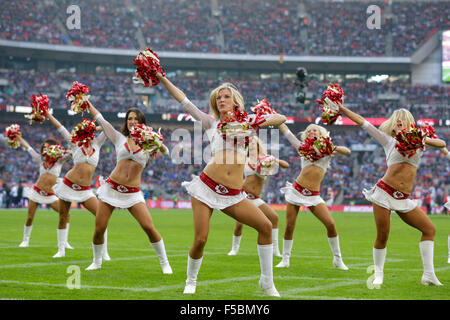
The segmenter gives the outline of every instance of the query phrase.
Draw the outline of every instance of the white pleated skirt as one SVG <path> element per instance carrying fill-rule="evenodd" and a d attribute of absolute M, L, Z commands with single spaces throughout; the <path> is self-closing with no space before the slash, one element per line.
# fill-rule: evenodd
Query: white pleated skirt
<path fill-rule="evenodd" d="M 87 190 L 75 190 L 69 187 L 65 184 L 64 183 L 62 179 L 61 178 L 53 187 L 53 189 L 57 197 L 62 200 L 69 202 L 82 203 L 87 200 L 95 196 L 92 190 L 91 189 Z"/>
<path fill-rule="evenodd" d="M 210 207 L 214 209 L 221 210 L 231 206 L 240 202 L 246 199 L 246 194 L 243 192 L 237 195 L 227 196 L 218 194 L 209 188 L 206 184 L 202 182 L 199 176 L 192 175 L 193 178 L 194 179 L 188 182 L 186 181 L 182 182 L 182 185 L 189 194 L 192 197 L 204 203 Z"/>
<path fill-rule="evenodd" d="M 395 199 L 385 191 L 376 185 L 369 190 L 365 189 L 362 192 L 367 200 L 389 210 L 404 213 L 412 211 L 413 209 L 417 207 L 417 203 L 410 199 Z"/>
<path fill-rule="evenodd" d="M 97 198 L 110 205 L 118 208 L 127 209 L 141 202 L 145 204 L 145 200 L 142 191 L 131 193 L 122 193 L 115 190 L 103 179 L 101 177 L 100 182 L 100 186 L 97 191 Z"/>
<path fill-rule="evenodd" d="M 58 200 L 57 196 L 55 195 L 46 196 L 39 193 L 32 187 L 28 188 L 24 188 L 24 197 L 37 203 L 42 204 L 50 204 Z"/>
<path fill-rule="evenodd" d="M 316 206 L 321 203 L 325 203 L 325 202 L 321 197 L 320 195 L 310 196 L 306 196 L 302 194 L 295 189 L 290 182 L 286 182 L 286 186 L 280 189 L 280 191 L 285 197 L 286 202 L 290 203 L 297 206 L 302 206 L 309 207 Z"/>

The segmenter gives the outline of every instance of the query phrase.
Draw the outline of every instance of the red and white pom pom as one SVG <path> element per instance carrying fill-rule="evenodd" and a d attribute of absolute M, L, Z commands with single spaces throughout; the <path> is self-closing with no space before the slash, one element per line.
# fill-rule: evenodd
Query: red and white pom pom
<path fill-rule="evenodd" d="M 433 127 L 429 125 L 418 127 L 413 123 L 410 130 L 404 129 L 397 133 L 395 137 L 397 141 L 395 146 L 398 151 L 402 156 L 412 157 L 419 149 L 423 151 L 425 146 L 425 138 L 437 138 L 435 131 Z"/>
<path fill-rule="evenodd" d="M 7 142 L 10 147 L 14 149 L 17 149 L 19 145 L 18 136 L 20 136 L 20 125 L 18 124 L 12 124 L 6 128 L 3 134 L 7 138 Z"/>
<path fill-rule="evenodd" d="M 67 151 L 63 146 L 59 145 L 50 145 L 46 147 L 43 150 L 42 154 L 46 163 L 53 164 L 61 158 L 64 157 Z"/>
<path fill-rule="evenodd" d="M 49 105 L 49 100 L 48 96 L 40 94 L 39 96 L 33 95 L 32 96 L 32 104 L 31 102 L 32 109 L 32 113 L 29 115 L 25 115 L 25 118 L 29 119 L 31 124 L 34 122 L 43 123 L 47 118 L 46 112 L 48 111 Z"/>
<path fill-rule="evenodd" d="M 234 113 L 229 112 L 229 118 L 221 122 L 217 125 L 217 129 L 225 136 L 232 137 L 245 137 L 250 135 L 254 135 L 259 129 L 261 124 L 265 122 L 263 115 L 257 113 L 255 117 L 249 117 L 245 111 L 236 110 Z"/>
<path fill-rule="evenodd" d="M 89 95 L 86 94 L 90 92 L 90 90 L 88 86 L 78 82 L 74 81 L 72 85 L 71 89 L 69 89 L 66 95 L 66 99 L 70 100 L 71 105 L 71 109 L 75 114 L 87 112 L 88 105 Z"/>
<path fill-rule="evenodd" d="M 262 101 L 258 101 L 258 103 L 253 107 L 251 109 L 255 114 L 266 115 L 273 114 L 277 114 L 277 113 L 269 103 L 265 97 Z"/>
<path fill-rule="evenodd" d="M 145 50 L 140 52 L 135 59 L 133 59 L 135 65 L 137 69 L 134 77 L 133 78 L 133 83 L 140 83 L 145 85 L 146 87 L 159 85 L 160 80 L 156 76 L 157 73 L 161 73 L 164 77 L 166 73 L 160 64 L 160 60 L 158 55 L 154 51 L 149 48 Z"/>
<path fill-rule="evenodd" d="M 324 157 L 332 154 L 336 148 L 333 143 L 332 139 L 329 137 L 323 137 L 318 138 L 308 138 L 302 143 L 298 149 L 298 153 L 303 157 L 308 160 L 312 162 L 316 161 Z"/>
<path fill-rule="evenodd" d="M 268 154 L 260 156 L 259 157 L 257 161 L 256 170 L 256 171 L 262 175 L 266 176 L 271 175 L 273 175 L 274 172 L 277 167 L 278 162 L 276 158 L 272 155 L 266 155 Z"/>
<path fill-rule="evenodd" d="M 144 124 L 136 124 L 130 131 L 130 135 L 135 143 L 150 154 L 150 156 L 155 156 L 162 146 L 164 141 L 164 140 L 159 128 L 158 132 L 153 131 L 152 127 L 147 126 Z"/>
<path fill-rule="evenodd" d="M 254 118 L 249 116 L 245 111 L 236 110 L 234 113 L 229 112 L 230 116 L 229 118 L 221 122 L 217 125 L 217 129 L 220 134 L 222 134 L 222 137 L 225 141 L 228 138 L 232 139 L 234 145 L 240 147 L 248 147 L 251 141 L 252 137 L 256 134 L 259 129 L 261 124 L 266 121 L 263 115 L 257 114 Z"/>
<path fill-rule="evenodd" d="M 73 128 L 71 134 L 71 143 L 72 143 L 80 147 L 83 146 L 87 148 L 87 146 L 88 148 L 90 143 L 95 137 L 96 128 L 95 121 L 89 119 L 83 118 L 82 121 Z"/>
<path fill-rule="evenodd" d="M 337 84 L 329 84 L 326 89 L 323 93 L 321 99 L 314 100 L 322 106 L 320 108 L 322 112 L 322 122 L 326 124 L 326 125 L 330 125 L 334 123 L 341 115 L 337 103 L 343 103 L 344 92 L 341 87 Z"/>
<path fill-rule="evenodd" d="M 427 137 L 433 139 L 438 139 L 438 137 L 435 133 L 435 129 L 432 125 L 426 124 L 418 128 L 424 132 Z"/>

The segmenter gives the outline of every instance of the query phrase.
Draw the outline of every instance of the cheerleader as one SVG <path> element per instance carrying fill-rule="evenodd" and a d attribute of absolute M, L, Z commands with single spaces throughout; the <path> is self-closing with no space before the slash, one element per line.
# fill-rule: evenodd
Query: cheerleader
<path fill-rule="evenodd" d="M 45 140 L 40 149 L 40 154 L 34 150 L 20 134 L 17 138 L 20 145 L 24 147 L 31 156 L 34 161 L 39 165 L 39 177 L 32 188 L 26 188 L 24 192 L 24 197 L 29 199 L 28 204 L 28 215 L 24 229 L 23 240 L 18 247 L 28 247 L 32 229 L 32 225 L 38 204 L 44 204 L 48 205 L 54 210 L 59 212 L 59 200 L 53 191 L 52 188 L 55 184 L 61 172 L 62 167 L 65 161 L 69 159 L 70 153 L 63 152 L 58 159 L 54 159 L 44 156 L 49 147 L 61 147 L 56 140 L 50 138 Z"/>
<path fill-rule="evenodd" d="M 267 155 L 259 139 L 255 137 L 254 142 L 249 144 L 249 154 L 252 155 L 256 153 L 254 157 L 248 157 L 245 165 L 244 172 L 245 179 L 244 180 L 243 189 L 246 193 L 246 197 L 265 214 L 272 224 L 272 232 L 273 254 L 274 256 L 281 257 L 278 246 L 278 214 L 267 204 L 260 197 L 267 176 L 272 174 L 268 172 L 266 173 L 263 171 L 272 171 L 279 167 L 284 168 L 288 168 L 289 164 L 283 160 L 277 159 L 272 156 Z M 236 221 L 232 242 L 232 248 L 228 255 L 235 255 L 238 253 L 242 236 L 243 223 Z M 258 160 L 259 156 L 272 158 L 272 162 L 271 167 L 261 168 L 261 162 Z"/>
<path fill-rule="evenodd" d="M 203 112 L 194 105 L 181 90 L 174 85 L 164 76 L 159 72 L 155 75 L 176 101 L 180 103 L 195 120 L 200 121 L 209 134 L 212 158 L 199 177 L 195 176 L 193 180 L 182 184 L 191 197 L 194 220 L 194 241 L 188 256 L 186 285 L 184 290 L 184 294 L 192 294 L 196 292 L 197 277 L 202 262 L 204 249 L 208 238 L 210 218 L 214 209 L 219 210 L 240 222 L 250 226 L 258 232 L 257 246 L 261 270 L 261 276 L 259 282 L 260 289 L 270 296 L 280 296 L 273 282 L 273 262 L 272 225 L 270 221 L 259 208 L 246 198 L 243 189 L 243 174 L 247 153 L 247 147 L 246 140 L 251 134 L 244 138 L 240 137 L 236 140 L 228 137 L 227 133 L 219 132 L 221 125 L 228 122 L 240 122 L 236 120 L 245 118 L 243 97 L 233 84 L 226 83 L 221 85 L 210 92 L 210 105 L 211 115 Z M 242 126 L 260 126 L 279 125 L 287 119 L 283 115 L 275 115 L 256 117 L 252 116 L 242 122 Z"/>
<path fill-rule="evenodd" d="M 287 182 L 285 187 L 280 190 L 285 195 L 286 203 L 286 224 L 283 245 L 282 261 L 275 267 L 282 268 L 289 267 L 295 227 L 300 206 L 308 207 L 309 209 L 319 220 L 326 227 L 328 240 L 333 256 L 333 267 L 343 270 L 348 270 L 348 267 L 344 264 L 341 253 L 339 242 L 339 238 L 335 223 L 324 201 L 320 195 L 320 191 L 321 183 L 327 170 L 330 166 L 331 157 L 335 155 L 348 155 L 352 152 L 347 148 L 342 146 L 336 146 L 331 156 L 327 155 L 317 160 L 312 160 L 302 156 L 301 161 L 302 170 L 293 184 Z M 325 128 L 311 123 L 301 134 L 301 140 L 300 142 L 284 123 L 279 127 L 281 131 L 296 150 L 308 139 L 329 138 L 329 133 Z"/>
<path fill-rule="evenodd" d="M 167 257 L 163 240 L 154 225 L 144 199 L 143 194 L 140 190 L 140 186 L 143 172 L 149 161 L 150 154 L 134 142 L 129 132 L 138 124 L 145 124 L 145 115 L 138 109 L 132 108 L 127 110 L 124 122 L 119 132 L 114 128 L 90 102 L 88 102 L 88 109 L 92 116 L 102 126 L 103 131 L 110 141 L 114 144 L 117 156 L 117 162 L 116 166 L 106 181 L 101 181 L 101 187 L 97 190 L 98 202 L 98 207 L 95 222 L 95 231 L 93 237 L 93 263 L 85 269 L 88 270 L 95 270 L 101 268 L 104 249 L 104 234 L 113 211 L 116 207 L 128 210 L 138 222 L 149 238 L 151 244 L 159 259 L 163 274 L 172 274 L 172 270 Z M 161 150 L 163 154 L 168 155 L 168 150 L 166 146 L 162 145 Z"/>
<path fill-rule="evenodd" d="M 102 132 L 96 138 L 94 135 L 97 129 L 94 123 L 86 119 L 74 128 L 78 130 L 73 132 L 73 137 L 68 131 L 50 112 L 46 112 L 47 117 L 57 130 L 70 145 L 72 152 L 72 157 L 74 165 L 66 174 L 63 179 L 58 181 L 53 187 L 54 192 L 60 200 L 59 210 L 60 216 L 57 232 L 58 244 L 58 252 L 52 257 L 57 258 L 65 256 L 65 251 L 69 229 L 69 223 L 70 215 L 69 210 L 72 202 L 80 203 L 90 212 L 95 216 L 98 205 L 98 201 L 90 187 L 95 170 L 99 160 L 100 150 L 107 136 Z M 105 236 L 103 259 L 107 261 L 111 260 L 107 250 L 107 231 L 105 231 Z M 77 134 L 81 134 L 84 138 L 83 141 L 78 141 Z"/>
<path fill-rule="evenodd" d="M 439 139 L 426 137 L 419 148 L 405 150 L 395 137 L 405 132 L 410 133 L 416 124 L 414 118 L 408 110 L 402 108 L 395 110 L 389 119 L 382 123 L 378 129 L 368 122 L 364 118 L 338 103 L 339 109 L 342 113 L 364 129 L 383 147 L 386 155 L 387 171 L 383 177 L 369 190 L 364 189 L 363 194 L 368 201 L 372 202 L 377 234 L 373 250 L 373 257 L 375 268 L 373 285 L 382 285 L 384 276 L 384 265 L 386 257 L 386 247 L 390 229 L 390 212 L 394 210 L 405 223 L 421 231 L 422 235 L 419 245 L 424 270 L 421 280 L 422 285 L 442 285 L 435 274 L 433 261 L 434 251 L 434 238 L 436 230 L 432 222 L 416 203 L 408 198 L 411 191 L 423 151 L 424 146 L 440 148 L 445 147 L 445 142 Z"/>

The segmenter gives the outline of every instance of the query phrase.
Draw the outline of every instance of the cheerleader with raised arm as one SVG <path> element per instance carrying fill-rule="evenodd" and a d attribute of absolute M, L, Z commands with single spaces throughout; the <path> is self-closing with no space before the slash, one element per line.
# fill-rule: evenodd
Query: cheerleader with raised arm
<path fill-rule="evenodd" d="M 334 146 L 331 141 L 329 136 L 329 132 L 324 128 L 315 124 L 310 124 L 301 134 L 301 140 L 300 142 L 284 123 L 279 128 L 291 144 L 301 154 L 301 171 L 296 179 L 292 184 L 287 182 L 281 191 L 285 196 L 286 202 L 286 224 L 283 245 L 282 261 L 276 267 L 280 268 L 289 267 L 295 227 L 300 206 L 307 207 L 319 220 L 326 228 L 328 240 L 333 256 L 333 266 L 342 270 L 348 270 L 348 267 L 344 264 L 341 253 L 338 234 L 335 223 L 324 201 L 320 195 L 320 191 L 321 183 L 329 166 L 333 155 L 348 155 L 352 152 L 347 148 L 342 146 Z M 319 147 L 320 154 L 316 151 Z M 322 142 L 322 146 L 317 144 Z"/>
<path fill-rule="evenodd" d="M 386 156 L 387 170 L 383 177 L 369 190 L 363 190 L 363 194 L 368 201 L 372 202 L 377 234 L 373 249 L 373 257 L 375 268 L 373 285 L 382 285 L 384 277 L 384 266 L 387 252 L 386 247 L 390 229 L 390 217 L 391 211 L 395 211 L 404 222 L 417 229 L 422 233 L 419 245 L 423 266 L 423 274 L 421 280 L 422 285 L 442 285 L 435 274 L 433 261 L 434 251 L 434 238 L 436 230 L 431 220 L 414 201 L 408 199 L 411 192 L 423 151 L 425 146 L 440 148 L 445 147 L 445 142 L 439 139 L 433 138 L 424 131 L 416 127 L 414 118 L 408 110 L 402 108 L 395 110 L 388 120 L 382 123 L 378 129 L 359 115 L 338 103 L 340 112 L 367 131 L 369 135 L 383 146 Z"/>
<path fill-rule="evenodd" d="M 176 101 L 178 101 L 194 119 L 201 122 L 204 129 L 208 131 L 211 142 L 212 159 L 206 166 L 200 176 L 189 182 L 184 182 L 183 186 L 191 196 L 194 222 L 194 241 L 188 255 L 186 287 L 185 285 L 184 294 L 193 294 L 196 290 L 197 278 L 203 258 L 203 254 L 209 231 L 210 219 L 214 209 L 219 210 L 240 222 L 253 228 L 258 232 L 257 247 L 261 271 L 259 286 L 268 296 L 279 296 L 273 281 L 273 259 L 272 224 L 262 211 L 246 198 L 243 189 L 243 177 L 249 140 L 254 134 L 259 126 L 279 125 L 287 119 L 283 116 L 278 114 L 265 116 L 247 116 L 244 110 L 244 102 L 241 94 L 233 84 L 225 83 L 212 90 L 210 94 L 210 108 L 211 114 L 204 113 L 187 98 L 185 94 L 168 80 L 162 73 L 158 72 L 156 76 Z"/>
<path fill-rule="evenodd" d="M 278 214 L 267 204 L 260 197 L 266 179 L 277 172 L 273 172 L 279 168 L 287 168 L 290 166 L 286 161 L 278 159 L 272 156 L 267 154 L 259 139 L 255 137 L 252 143 L 249 144 L 249 156 L 247 159 L 244 170 L 245 179 L 244 180 L 243 189 L 246 193 L 247 198 L 266 215 L 272 224 L 272 231 L 273 253 L 274 256 L 281 257 L 278 246 Z M 238 253 L 242 236 L 243 223 L 236 221 L 232 242 L 232 248 L 228 255 L 235 255 Z"/>
<path fill-rule="evenodd" d="M 24 147 L 31 156 L 34 161 L 39 167 L 39 177 L 32 188 L 25 188 L 24 197 L 29 199 L 28 204 L 28 215 L 24 229 L 23 240 L 19 246 L 28 248 L 32 229 L 32 225 L 38 205 L 45 204 L 49 206 L 54 210 L 59 212 L 59 201 L 52 188 L 56 183 L 61 171 L 64 162 L 70 158 L 70 152 L 67 152 L 55 139 L 46 139 L 40 149 L 40 153 L 36 152 L 20 134 L 17 139 L 20 145 Z"/>
<path fill-rule="evenodd" d="M 92 270 L 101 268 L 104 251 L 104 235 L 110 218 L 115 208 L 127 209 L 139 223 L 141 227 L 147 235 L 153 248 L 158 256 L 163 274 L 172 274 L 172 270 L 167 257 L 163 239 L 155 227 L 147 208 L 143 194 L 140 189 L 142 174 L 150 159 L 157 151 L 167 155 L 168 151 L 167 147 L 161 143 L 159 149 L 151 150 L 133 138 L 135 133 L 151 134 L 154 132 L 145 131 L 151 127 L 145 126 L 145 116 L 139 109 L 133 108 L 127 110 L 123 125 L 118 132 L 89 101 L 88 102 L 88 109 L 94 119 L 101 125 L 106 136 L 114 144 L 117 156 L 117 164 L 107 180 L 101 182 L 101 187 L 97 190 L 98 202 L 98 207 L 95 222 L 95 231 L 93 237 L 93 263 L 85 269 Z"/>
<path fill-rule="evenodd" d="M 72 157 L 74 166 L 67 172 L 63 179 L 58 181 L 53 187 L 54 192 L 60 200 L 60 204 L 59 208 L 60 216 L 57 233 L 58 237 L 58 252 L 52 257 L 56 258 L 65 256 L 65 243 L 67 240 L 69 230 L 70 208 L 72 202 L 80 203 L 90 212 L 95 216 L 97 211 L 98 203 L 97 199 L 90 187 L 94 173 L 99 161 L 100 150 L 107 136 L 102 132 L 95 138 L 95 133 L 98 129 L 93 121 L 85 119 L 74 127 L 71 134 L 50 112 L 47 112 L 47 117 L 57 130 L 70 145 L 72 152 Z M 107 232 L 105 232 L 105 241 L 104 246 L 103 259 L 109 261 L 110 259 L 107 249 Z"/>

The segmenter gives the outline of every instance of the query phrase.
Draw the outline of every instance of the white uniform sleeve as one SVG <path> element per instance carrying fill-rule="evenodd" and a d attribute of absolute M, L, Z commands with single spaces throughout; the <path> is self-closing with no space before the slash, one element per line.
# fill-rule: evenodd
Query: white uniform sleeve
<path fill-rule="evenodd" d="M 367 131 L 369 135 L 370 135 L 384 147 L 385 148 L 392 138 L 386 134 L 375 127 L 367 121 L 366 121 L 360 126 Z"/>
<path fill-rule="evenodd" d="M 104 132 L 101 132 L 94 140 L 94 144 L 95 142 L 98 146 L 102 146 L 106 139 L 106 136 Z"/>
<path fill-rule="evenodd" d="M 113 144 L 117 144 L 118 139 L 123 135 L 113 127 L 109 122 L 105 120 L 101 113 L 98 113 L 94 120 L 98 121 L 102 127 L 105 134 L 108 138 Z"/>
<path fill-rule="evenodd" d="M 41 155 L 35 151 L 32 147 L 29 147 L 27 150 L 28 153 L 30 154 L 34 161 L 39 163 L 41 160 Z"/>
<path fill-rule="evenodd" d="M 298 139 L 296 137 L 289 129 L 283 133 L 284 135 L 294 148 L 297 149 L 300 147 L 301 143 L 302 142 Z"/>
<path fill-rule="evenodd" d="M 71 140 L 71 136 L 67 129 L 63 126 L 61 126 L 61 127 L 57 129 L 58 133 L 60 133 L 66 141 L 70 142 Z"/>
<path fill-rule="evenodd" d="M 196 106 L 186 97 L 180 104 L 184 107 L 184 108 L 195 120 L 200 121 L 205 128 L 206 129 L 210 128 L 212 124 L 215 120 L 212 116 L 202 111 Z"/>

